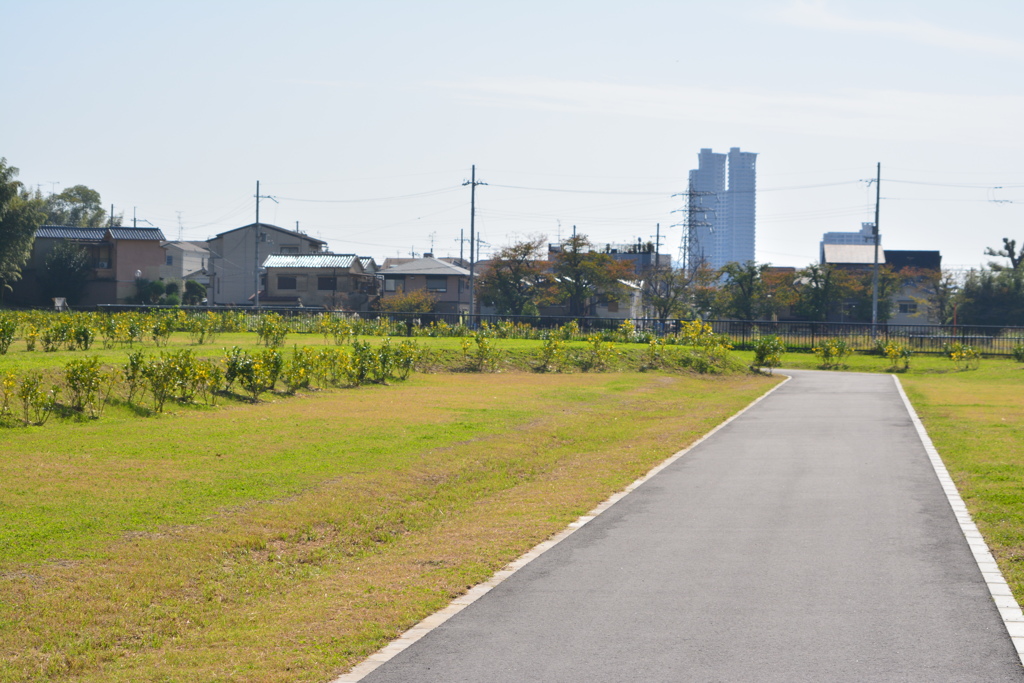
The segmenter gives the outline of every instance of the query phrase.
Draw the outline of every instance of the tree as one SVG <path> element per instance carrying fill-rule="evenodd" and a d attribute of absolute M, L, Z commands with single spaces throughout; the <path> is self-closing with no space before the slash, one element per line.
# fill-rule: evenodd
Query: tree
<path fill-rule="evenodd" d="M 644 303 L 652 309 L 654 316 L 663 322 L 670 318 L 691 317 L 708 307 L 701 307 L 704 300 L 701 295 L 712 287 L 717 274 L 707 266 L 700 266 L 694 269 L 667 267 L 651 267 L 643 273 L 642 292 Z"/>
<path fill-rule="evenodd" d="M 112 223 L 107 212 L 102 205 L 99 192 L 83 185 L 76 185 L 66 189 L 59 194 L 51 195 L 45 199 L 47 215 L 45 224 L 62 226 L 85 227 L 105 227 L 110 224 L 119 227 L 122 223 L 122 216 L 114 216 Z"/>
<path fill-rule="evenodd" d="M 36 231 L 44 223 L 45 215 L 41 200 L 32 197 L 19 181 L 15 180 L 19 172 L 17 168 L 8 165 L 5 158 L 0 158 L 0 299 L 5 290 L 10 291 L 12 283 L 21 279 L 21 269 L 29 258 Z"/>
<path fill-rule="evenodd" d="M 391 312 L 428 313 L 432 313 L 438 300 L 435 295 L 423 289 L 416 289 L 406 293 L 381 299 L 379 303 L 380 310 Z"/>
<path fill-rule="evenodd" d="M 1024 269 L 1005 269 L 970 271 L 965 278 L 957 309 L 958 322 L 962 324 L 1009 326 L 1024 325 Z"/>
<path fill-rule="evenodd" d="M 798 316 L 807 320 L 826 322 L 830 316 L 838 314 L 842 303 L 851 296 L 850 274 L 829 264 L 813 264 L 798 272 L 800 281 L 796 309 Z"/>
<path fill-rule="evenodd" d="M 872 270 L 847 271 L 849 276 L 845 283 L 848 289 L 845 302 L 849 305 L 849 320 L 859 322 L 872 322 L 873 282 Z M 880 265 L 878 278 L 877 317 L 878 322 L 886 322 L 891 318 L 895 303 L 894 297 L 905 280 L 913 277 L 913 273 L 895 273 L 889 265 Z"/>
<path fill-rule="evenodd" d="M 556 300 L 567 303 L 569 316 L 581 316 L 587 313 L 593 299 L 600 304 L 618 300 L 625 289 L 620 280 L 633 279 L 633 264 L 627 261 L 616 261 L 609 255 L 592 251 L 592 244 L 584 234 L 568 238 L 561 243 L 559 252 L 554 257 L 552 267 L 555 278 L 554 287 Z"/>
<path fill-rule="evenodd" d="M 548 239 L 542 235 L 503 247 L 493 257 L 488 271 L 477 279 L 476 285 L 481 303 L 495 307 L 500 315 L 513 315 L 536 314 L 538 302 L 544 298 L 552 284 L 552 276 L 547 272 L 548 262 L 541 259 L 543 247 Z"/>
<path fill-rule="evenodd" d="M 1008 238 L 1003 238 L 1003 248 L 998 250 L 989 247 L 984 250 L 986 255 L 1005 257 L 1003 258 L 1009 258 L 1012 270 L 1018 270 L 1024 262 L 1024 250 L 1018 252 L 1016 248 L 1016 241 Z M 1006 270 L 1006 265 L 995 261 L 989 263 L 990 269 L 994 271 Z"/>
<path fill-rule="evenodd" d="M 69 303 L 77 303 L 84 289 L 90 269 L 88 254 L 85 249 L 70 241 L 61 241 L 47 254 L 44 262 L 45 286 L 48 297 L 65 297 Z"/>
<path fill-rule="evenodd" d="M 203 284 L 193 280 L 185 280 L 184 284 L 183 303 L 186 305 L 196 305 L 201 304 L 206 297 L 206 288 Z"/>
<path fill-rule="evenodd" d="M 720 288 L 719 309 L 723 315 L 743 320 L 757 320 L 766 318 L 767 292 L 764 277 L 770 264 L 758 264 L 753 261 L 749 261 L 744 264 L 731 262 L 722 267 L 720 273 L 725 279 Z"/>

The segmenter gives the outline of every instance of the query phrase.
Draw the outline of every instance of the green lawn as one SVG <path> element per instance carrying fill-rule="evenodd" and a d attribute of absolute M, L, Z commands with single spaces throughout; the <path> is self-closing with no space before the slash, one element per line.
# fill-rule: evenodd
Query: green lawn
<path fill-rule="evenodd" d="M 42 427 L 11 427 L 0 430 L 0 681 L 49 680 L 100 681 L 322 681 L 330 679 L 614 492 L 760 395 L 778 379 L 739 373 L 701 376 L 686 372 L 538 373 L 508 371 L 531 366 L 541 341 L 499 340 L 504 372 L 415 374 L 405 383 L 262 397 L 260 404 L 227 397 L 214 407 L 168 404 L 166 414 L 140 417 L 123 405 L 111 408 L 98 420 L 55 418 Z M 900 377 L 1019 599 L 1024 598 L 1024 400 L 1024 367 L 1008 360 L 983 359 L 979 370 L 957 371 L 948 359 L 920 356 Z M 36 369 L 53 373 L 84 352 L 28 352 L 16 346 L 0 359 L 0 371 Z M 219 358 L 231 346 L 256 349 L 254 334 L 224 334 L 213 344 L 192 346 L 185 335 L 174 335 L 168 349 L 193 348 L 199 357 Z M 435 354 L 436 367 L 461 368 L 461 339 L 417 338 L 417 344 Z M 879 356 L 851 356 L 849 371 L 886 372 L 889 363 Z M 646 345 L 619 345 L 618 368 L 636 364 Z M 786 354 L 783 367 L 814 368 L 818 362 L 811 354 Z M 107 365 L 123 364 L 127 349 L 90 349 Z M 286 348 L 324 344 L 320 335 L 289 335 Z M 751 354 L 734 352 L 747 364 Z"/>
<path fill-rule="evenodd" d="M 361 660 L 397 634 L 567 524 L 768 389 L 774 380 L 751 375 L 699 376 L 655 373 L 500 374 L 459 373 L 415 376 L 404 384 L 267 397 L 259 404 L 235 402 L 209 409 L 179 408 L 147 419 L 114 412 L 94 422 L 52 421 L 41 427 L 3 429 L 0 481 L 0 680 L 136 681 L 140 680 L 325 681 Z"/>

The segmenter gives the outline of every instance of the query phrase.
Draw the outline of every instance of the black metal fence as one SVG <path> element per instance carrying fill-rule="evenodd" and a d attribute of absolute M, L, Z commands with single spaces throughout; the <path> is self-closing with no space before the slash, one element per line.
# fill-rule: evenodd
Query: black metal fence
<path fill-rule="evenodd" d="M 778 335 L 791 351 L 809 351 L 826 339 L 843 338 L 855 352 L 874 351 L 878 341 L 896 340 L 908 344 L 915 353 L 942 353 L 945 346 L 956 342 L 972 346 L 984 355 L 1011 355 L 1016 347 L 1024 345 L 1024 327 L 916 325 L 849 323 L 710 320 L 714 332 L 731 337 L 736 348 L 748 348 L 757 337 L 764 335 Z M 250 308 L 200 307 L 180 307 L 187 311 L 234 311 L 247 317 L 273 311 L 289 319 L 293 330 L 300 332 L 311 332 L 318 316 L 326 315 L 351 317 L 355 315 L 366 320 L 386 318 L 405 326 L 410 335 L 417 328 L 441 322 L 454 327 L 464 325 L 471 329 L 479 328 L 484 322 L 493 325 L 508 322 L 519 322 L 540 330 L 555 329 L 575 320 L 584 334 L 617 330 L 623 323 L 623 319 L 561 316 L 527 316 L 471 315 L 463 313 L 421 313 L 361 312 L 357 314 L 334 312 L 313 308 L 270 308 L 257 311 Z M 661 336 L 677 333 L 685 321 L 639 318 L 631 320 L 637 330 Z M 133 306 L 101 306 L 100 310 L 112 311 L 162 308 Z"/>
<path fill-rule="evenodd" d="M 809 351 L 826 339 L 843 338 L 856 353 L 874 350 L 878 341 L 895 340 L 906 344 L 916 353 L 942 353 L 947 344 L 958 343 L 971 346 L 986 355 L 1011 355 L 1015 347 L 1024 345 L 1024 327 L 916 325 L 851 323 L 710 321 L 716 333 L 725 334 L 734 340 L 734 345 L 741 348 L 751 344 L 758 336 L 775 334 L 783 339 L 788 349 L 796 351 Z"/>

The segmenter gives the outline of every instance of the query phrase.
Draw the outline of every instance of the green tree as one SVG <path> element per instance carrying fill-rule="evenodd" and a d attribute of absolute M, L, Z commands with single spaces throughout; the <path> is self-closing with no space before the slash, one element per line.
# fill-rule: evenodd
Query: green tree
<path fill-rule="evenodd" d="M 183 303 L 186 305 L 196 305 L 201 304 L 206 297 L 206 287 L 202 284 L 193 280 L 185 280 L 184 284 Z"/>
<path fill-rule="evenodd" d="M 816 321 L 827 321 L 829 317 L 838 315 L 843 302 L 850 297 L 852 292 L 849 273 L 828 264 L 813 264 L 798 272 L 799 281 L 798 296 L 795 308 L 798 316 L 802 319 Z"/>
<path fill-rule="evenodd" d="M 88 254 L 85 249 L 70 241 L 61 241 L 47 254 L 44 262 L 45 286 L 48 297 L 65 297 L 69 303 L 77 303 L 80 298 L 87 280 L 90 268 Z"/>
<path fill-rule="evenodd" d="M 100 193 L 84 185 L 76 185 L 66 189 L 58 194 L 51 195 L 45 199 L 47 216 L 46 224 L 51 225 L 95 228 L 110 225 L 121 226 L 123 217 L 115 214 L 112 222 L 107 212 L 102 206 Z"/>
<path fill-rule="evenodd" d="M 542 250 L 547 240 L 545 236 L 540 236 L 503 247 L 492 258 L 489 269 L 478 279 L 476 285 L 481 302 L 486 305 L 494 306 L 498 313 L 504 315 L 520 315 L 536 313 L 538 304 L 546 295 L 552 283 L 552 277 L 547 271 L 548 263 L 542 259 Z"/>
<path fill-rule="evenodd" d="M 744 264 L 736 262 L 727 263 L 720 272 L 725 279 L 720 288 L 719 307 L 721 314 L 743 320 L 755 320 L 764 319 L 768 308 L 765 275 L 769 268 L 769 264 L 758 264 L 753 261 L 749 261 Z"/>
<path fill-rule="evenodd" d="M 642 294 L 645 305 L 650 307 L 655 317 L 664 322 L 670 318 L 691 317 L 694 313 L 698 290 L 705 282 L 708 270 L 699 268 L 691 270 L 672 267 L 653 267 L 645 271 L 642 282 Z"/>
<path fill-rule="evenodd" d="M 18 174 L 18 169 L 8 165 L 5 158 L 0 158 L 0 301 L 5 291 L 11 290 L 12 284 L 21 278 L 21 269 L 29 258 L 36 231 L 44 223 L 45 217 L 42 201 L 32 196 L 16 178 Z"/>
<path fill-rule="evenodd" d="M 1003 238 L 1003 249 L 985 248 L 985 255 L 997 256 L 1009 259 L 1010 263 L 1010 269 L 1015 270 L 1019 270 L 1024 262 L 1024 250 L 1017 252 L 1016 245 L 1016 241 L 1008 238 Z M 990 269 L 994 271 L 1006 270 L 1005 264 L 993 261 L 989 263 Z"/>
<path fill-rule="evenodd" d="M 1005 269 L 999 270 L 971 270 L 965 278 L 957 307 L 957 319 L 960 324 L 1009 326 L 1024 325 L 1024 269 Z"/>
<path fill-rule="evenodd" d="M 586 315 L 594 303 L 606 303 L 620 299 L 625 289 L 620 281 L 633 279 L 633 264 L 627 261 L 617 261 L 607 254 L 594 252 L 590 241 L 584 234 L 568 238 L 561 243 L 559 252 L 554 257 L 552 267 L 555 279 L 554 286 L 555 300 L 567 303 L 569 315 L 576 316 Z"/>

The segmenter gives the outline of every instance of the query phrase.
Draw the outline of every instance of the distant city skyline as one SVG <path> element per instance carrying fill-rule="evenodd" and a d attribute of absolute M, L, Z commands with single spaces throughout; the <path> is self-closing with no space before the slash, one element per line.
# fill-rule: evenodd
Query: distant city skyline
<path fill-rule="evenodd" d="M 702 148 L 698 155 L 698 168 L 690 171 L 688 190 L 689 209 L 688 214 L 688 251 L 687 266 L 691 269 L 701 264 L 705 264 L 716 270 L 731 262 L 744 263 L 756 260 L 756 153 L 744 152 L 733 146 L 728 153 L 715 153 L 711 148 Z"/>
<path fill-rule="evenodd" d="M 699 148 L 757 150 L 756 261 L 801 268 L 817 260 L 823 233 L 852 231 L 873 218 L 876 163 L 882 168 L 880 226 L 889 249 L 938 249 L 949 266 L 987 264 L 986 247 L 1000 247 L 1004 236 L 1024 241 L 1023 84 L 1018 76 L 1024 59 L 1024 3 L 992 0 L 973 5 L 929 0 L 738 0 L 725 3 L 577 0 L 500 5 L 457 0 L 366 2 L 238 0 L 130 3 L 123 0 L 1 2 L 0 57 L 9 68 L 0 71 L 0 156 L 21 170 L 20 180 L 47 193 L 82 183 L 100 192 L 106 208 L 161 228 L 170 239 L 202 240 L 255 221 L 255 184 L 261 181 L 261 220 L 324 240 L 333 252 L 365 254 L 380 259 L 416 252 L 458 257 L 460 230 L 469 238 L 470 166 L 477 168 L 476 227 L 484 257 L 512 241 L 545 234 L 551 242 L 576 230 L 598 244 L 661 239 L 660 251 L 679 256 L 689 169 Z"/>

